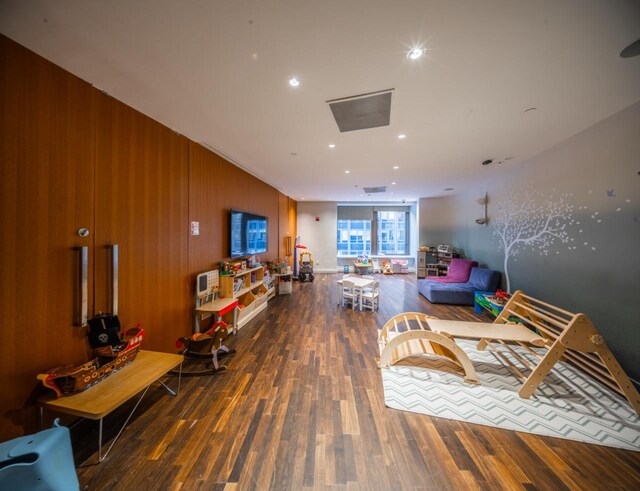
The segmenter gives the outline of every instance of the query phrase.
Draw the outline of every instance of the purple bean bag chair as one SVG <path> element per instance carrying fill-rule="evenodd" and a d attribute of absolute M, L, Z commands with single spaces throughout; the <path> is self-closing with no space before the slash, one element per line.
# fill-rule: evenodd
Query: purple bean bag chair
<path fill-rule="evenodd" d="M 478 266 L 478 262 L 468 259 L 453 258 L 447 275 L 442 277 L 430 277 L 429 280 L 444 283 L 466 283 L 469 279 L 471 273 L 471 269 Z"/>

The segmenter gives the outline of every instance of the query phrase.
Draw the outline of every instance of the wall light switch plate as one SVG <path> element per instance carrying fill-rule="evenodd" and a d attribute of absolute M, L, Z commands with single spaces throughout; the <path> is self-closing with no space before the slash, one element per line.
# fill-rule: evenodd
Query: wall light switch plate
<path fill-rule="evenodd" d="M 199 234 L 199 222 L 197 221 L 192 221 L 191 224 L 191 235 L 194 236 L 198 236 Z"/>

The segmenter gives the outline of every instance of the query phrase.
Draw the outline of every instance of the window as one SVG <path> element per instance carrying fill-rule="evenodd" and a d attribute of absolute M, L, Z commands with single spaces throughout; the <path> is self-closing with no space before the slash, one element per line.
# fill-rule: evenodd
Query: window
<path fill-rule="evenodd" d="M 339 219 L 337 226 L 337 242 L 338 256 L 346 256 L 371 255 L 371 220 L 363 220 Z"/>
<path fill-rule="evenodd" d="M 404 255 L 408 254 L 408 228 L 407 219 L 408 213 L 404 211 L 376 211 L 377 225 L 377 254 L 382 255 Z"/>
<path fill-rule="evenodd" d="M 379 255 L 409 255 L 409 206 L 388 206 L 382 207 L 360 206 L 338 206 L 337 233 L 337 246 L 338 256 Z"/>

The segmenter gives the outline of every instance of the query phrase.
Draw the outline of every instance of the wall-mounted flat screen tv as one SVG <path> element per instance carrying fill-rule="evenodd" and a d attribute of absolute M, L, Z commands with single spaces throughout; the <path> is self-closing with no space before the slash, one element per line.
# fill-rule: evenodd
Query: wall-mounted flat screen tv
<path fill-rule="evenodd" d="M 266 217 L 236 210 L 230 210 L 230 257 L 233 258 L 267 252 L 268 242 L 268 218 Z"/>

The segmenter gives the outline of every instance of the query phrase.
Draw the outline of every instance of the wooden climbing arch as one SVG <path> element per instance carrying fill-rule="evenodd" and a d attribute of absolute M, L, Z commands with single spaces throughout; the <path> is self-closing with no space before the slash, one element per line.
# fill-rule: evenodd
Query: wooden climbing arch
<path fill-rule="evenodd" d="M 479 383 L 473 364 L 467 355 L 455 342 L 452 338 L 445 334 L 437 333 L 430 330 L 426 320 L 438 318 L 423 313 L 413 312 L 407 312 L 395 316 L 385 323 L 378 336 L 378 340 L 380 351 L 379 367 L 386 368 L 409 356 L 421 354 L 429 354 L 446 358 L 452 361 L 464 371 L 463 379 L 466 383 L 475 384 Z"/>

